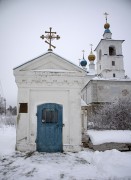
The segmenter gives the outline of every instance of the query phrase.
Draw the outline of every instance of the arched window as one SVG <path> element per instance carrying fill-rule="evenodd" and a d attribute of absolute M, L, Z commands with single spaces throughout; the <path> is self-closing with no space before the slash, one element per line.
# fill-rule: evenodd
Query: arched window
<path fill-rule="evenodd" d="M 114 46 L 110 46 L 109 49 L 109 55 L 111 56 L 116 55 L 116 50 Z"/>
<path fill-rule="evenodd" d="M 101 60 L 102 52 L 100 48 L 99 53 L 99 60 Z"/>

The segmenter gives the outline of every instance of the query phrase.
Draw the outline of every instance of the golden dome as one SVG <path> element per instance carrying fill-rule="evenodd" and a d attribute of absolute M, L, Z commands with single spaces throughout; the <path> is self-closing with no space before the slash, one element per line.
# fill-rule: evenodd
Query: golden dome
<path fill-rule="evenodd" d="M 95 59 L 95 55 L 91 52 L 89 56 L 88 57 L 89 61 L 94 61 Z"/>
<path fill-rule="evenodd" d="M 105 29 L 109 29 L 110 25 L 109 23 L 106 23 L 104 26 Z"/>

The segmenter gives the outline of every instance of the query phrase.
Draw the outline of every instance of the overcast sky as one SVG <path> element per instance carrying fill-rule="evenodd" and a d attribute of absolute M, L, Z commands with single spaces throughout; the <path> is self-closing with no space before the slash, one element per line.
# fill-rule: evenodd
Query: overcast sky
<path fill-rule="evenodd" d="M 127 75 L 131 77 L 131 72 L 130 68 L 131 64 L 131 60 L 130 56 L 131 50 L 131 0 L 0 0 L 0 71 L 0 79 L 2 86 L 4 95 L 7 101 L 7 105 L 16 105 L 17 99 L 17 88 L 13 74 L 13 68 L 44 53 L 48 51 L 48 45 L 43 42 L 45 41 L 39 38 L 47 30 L 51 27 L 60 35 L 61 39 L 59 40 L 53 40 L 53 45 L 57 46 L 54 52 L 78 65 L 78 59 L 82 58 L 82 50 L 85 49 L 85 60 L 90 52 L 90 48 L 89 44 L 93 43 L 93 48 L 94 50 L 102 37 L 104 30 L 104 25 L 105 21 L 104 12 L 109 13 L 108 20 L 112 34 L 112 39 L 126 40 L 123 44 L 124 65 L 125 69 Z"/>

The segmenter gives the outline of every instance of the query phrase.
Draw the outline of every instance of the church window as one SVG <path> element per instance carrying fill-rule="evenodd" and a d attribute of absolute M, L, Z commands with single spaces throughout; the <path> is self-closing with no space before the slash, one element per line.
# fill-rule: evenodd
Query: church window
<path fill-rule="evenodd" d="M 115 66 L 115 61 L 112 61 L 112 66 Z"/>
<path fill-rule="evenodd" d="M 28 113 L 28 104 L 26 103 L 20 103 L 19 112 L 20 113 Z"/>
<path fill-rule="evenodd" d="M 110 46 L 109 49 L 109 55 L 111 56 L 116 55 L 116 50 L 114 46 Z"/>
<path fill-rule="evenodd" d="M 100 71 L 101 69 L 101 64 L 100 66 Z"/>
<path fill-rule="evenodd" d="M 100 48 L 99 53 L 99 60 L 101 60 L 102 52 Z"/>
<path fill-rule="evenodd" d="M 113 77 L 116 77 L 115 73 L 113 73 Z"/>

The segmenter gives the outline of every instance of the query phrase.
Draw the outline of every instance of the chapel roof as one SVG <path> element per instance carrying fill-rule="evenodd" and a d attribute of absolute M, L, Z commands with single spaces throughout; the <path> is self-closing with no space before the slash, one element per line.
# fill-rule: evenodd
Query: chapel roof
<path fill-rule="evenodd" d="M 68 60 L 53 52 L 48 51 L 48 52 L 45 53 L 41 55 L 34 58 L 33 59 L 21 64 L 22 65 L 20 65 L 12 69 L 15 70 L 25 65 L 38 59 L 42 57 L 50 54 L 51 55 L 53 55 L 63 59 L 65 61 L 69 63 L 77 68 L 79 68 L 81 70 L 85 71 L 86 73 L 86 71 L 77 65 L 72 62 Z"/>

